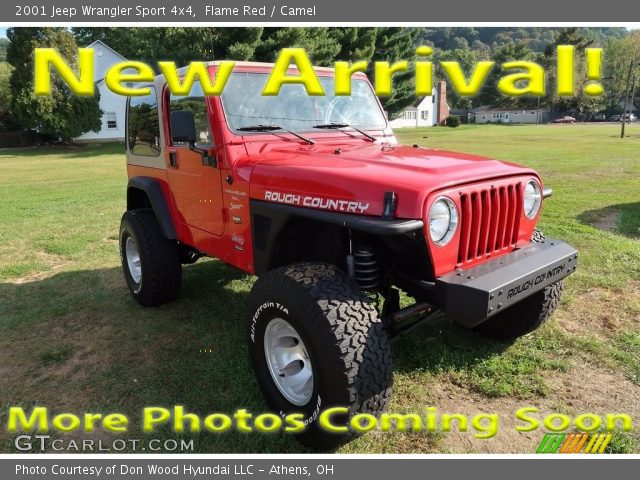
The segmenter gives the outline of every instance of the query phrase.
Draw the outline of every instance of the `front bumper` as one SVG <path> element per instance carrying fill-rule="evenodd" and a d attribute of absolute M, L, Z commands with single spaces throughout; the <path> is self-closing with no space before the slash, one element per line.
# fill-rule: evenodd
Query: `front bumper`
<path fill-rule="evenodd" d="M 511 253 L 490 260 L 480 265 L 464 270 L 458 270 L 437 278 L 435 288 L 438 304 L 448 316 L 469 329 L 477 325 L 514 304 L 573 273 L 577 266 L 577 251 L 569 245 L 560 241 L 548 239 L 543 243 L 532 243 Z"/>

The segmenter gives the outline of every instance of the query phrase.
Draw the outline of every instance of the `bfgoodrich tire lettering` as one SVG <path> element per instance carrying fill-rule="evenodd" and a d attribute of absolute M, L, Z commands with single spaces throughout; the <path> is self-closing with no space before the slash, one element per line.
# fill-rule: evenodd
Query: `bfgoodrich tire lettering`
<path fill-rule="evenodd" d="M 143 306 L 154 306 L 177 299 L 180 294 L 182 274 L 180 253 L 176 242 L 166 239 L 163 235 L 151 209 L 137 209 L 126 212 L 122 218 L 119 237 L 120 251 L 125 280 L 134 298 Z M 140 259 L 141 277 L 138 282 L 132 277 L 127 256 L 127 239 L 134 239 Z"/>
<path fill-rule="evenodd" d="M 484 336 L 501 340 L 511 340 L 529 333 L 535 330 L 545 323 L 559 305 L 564 286 L 563 280 L 561 280 L 526 298 L 504 311 L 492 317 L 476 327 L 475 331 Z M 544 233 L 536 229 L 532 236 L 532 242 L 541 243 L 545 241 Z"/>
<path fill-rule="evenodd" d="M 275 270 L 262 275 L 252 289 L 249 299 L 247 319 L 247 332 L 250 356 L 258 382 L 270 407 L 281 414 L 302 413 L 308 426 L 297 438 L 302 443 L 317 450 L 330 450 L 350 440 L 355 434 L 332 434 L 321 429 L 317 422 L 320 412 L 332 406 L 349 407 L 349 414 L 338 420 L 344 425 L 352 415 L 363 412 L 377 415 L 383 411 L 391 396 L 392 377 L 391 354 L 387 336 L 375 309 L 347 275 L 329 264 L 301 263 Z M 293 405 L 281 394 L 272 377 L 265 359 L 264 335 L 266 327 L 273 318 L 281 318 L 290 324 L 300 336 L 308 351 L 313 369 L 313 392 L 307 404 L 300 406 Z"/>

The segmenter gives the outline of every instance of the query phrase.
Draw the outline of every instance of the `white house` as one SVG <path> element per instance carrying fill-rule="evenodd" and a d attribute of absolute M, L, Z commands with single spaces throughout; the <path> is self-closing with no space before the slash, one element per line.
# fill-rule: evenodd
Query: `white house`
<path fill-rule="evenodd" d="M 400 115 L 389 123 L 392 128 L 427 127 L 442 124 L 449 114 L 450 109 L 446 99 L 446 82 L 440 81 L 437 86 L 433 88 L 432 95 L 420 98 L 411 106 L 406 108 Z"/>
<path fill-rule="evenodd" d="M 470 111 L 469 118 L 469 123 L 506 123 L 535 124 L 542 123 L 543 119 L 544 110 L 534 109 L 529 109 L 519 110 L 515 109 L 495 108 L 488 106 L 481 106 Z"/>
<path fill-rule="evenodd" d="M 126 97 L 113 93 L 108 89 L 104 80 L 107 71 L 112 65 L 128 60 L 101 41 L 97 40 L 90 44 L 87 48 L 94 48 L 94 81 L 100 94 L 100 108 L 103 112 L 102 119 L 102 129 L 98 132 L 87 132 L 76 140 L 80 142 L 124 141 L 125 137 L 125 119 Z M 136 73 L 131 69 L 125 69 L 122 73 Z"/>

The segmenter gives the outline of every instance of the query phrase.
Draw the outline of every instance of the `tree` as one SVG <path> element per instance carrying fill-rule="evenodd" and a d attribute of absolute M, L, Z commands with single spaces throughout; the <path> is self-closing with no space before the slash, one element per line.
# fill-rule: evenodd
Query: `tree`
<path fill-rule="evenodd" d="M 315 65 L 326 66 L 330 66 L 342 48 L 331 35 L 331 29 L 324 27 L 305 28 L 301 27 L 271 27 L 265 29 L 258 45 L 255 51 L 254 59 L 258 61 L 274 62 L 282 48 L 296 47 L 305 49 L 309 57 Z"/>
<path fill-rule="evenodd" d="M 192 45 L 193 38 L 187 38 L 187 31 L 181 39 L 174 35 L 170 40 L 168 34 L 170 29 L 144 27 L 136 28 L 92 27 L 79 27 L 72 30 L 76 41 L 79 46 L 85 47 L 95 41 L 100 40 L 128 59 L 142 61 L 153 65 L 159 60 L 172 60 L 179 63 L 184 55 L 185 50 L 189 51 L 189 56 L 199 53 L 200 45 Z"/>
<path fill-rule="evenodd" d="M 544 54 L 544 61 L 547 71 L 547 100 L 553 111 L 597 112 L 605 108 L 606 99 L 603 95 L 594 97 L 584 94 L 584 88 L 587 82 L 586 73 L 586 63 L 584 53 L 585 48 L 593 46 L 594 40 L 582 30 L 575 27 L 569 27 L 560 31 L 554 42 L 547 45 Z M 556 67 L 557 57 L 556 50 L 558 45 L 574 45 L 576 50 L 575 61 L 575 74 L 576 90 L 575 95 L 568 97 L 558 97 L 556 93 Z"/>
<path fill-rule="evenodd" d="M 0 62 L 2 62 L 6 61 L 6 52 L 8 48 L 9 44 L 9 40 L 6 38 L 0 38 Z"/>
<path fill-rule="evenodd" d="M 216 29 L 210 28 L 206 30 L 211 34 L 212 52 L 215 59 L 231 59 L 241 61 L 251 60 L 255 56 L 255 51 L 260 42 L 264 31 L 264 27 L 243 27 L 239 28 L 232 28 Z"/>
<path fill-rule="evenodd" d="M 9 112 L 11 103 L 10 78 L 13 69 L 9 63 L 5 62 L 0 62 L 0 113 Z"/>
<path fill-rule="evenodd" d="M 416 58 L 415 49 L 419 30 L 414 28 L 388 27 L 381 27 L 376 30 L 375 52 L 372 60 L 379 61 L 387 61 L 391 63 L 403 60 L 411 61 Z M 414 72 L 412 67 L 405 72 L 401 72 L 394 75 L 392 92 L 390 96 L 380 98 L 382 105 L 392 118 L 414 102 L 416 98 L 415 91 Z M 374 65 L 370 64 L 369 77 L 374 78 L 372 70 Z"/>
<path fill-rule="evenodd" d="M 539 55 L 530 50 L 523 42 L 512 42 L 505 43 L 495 48 L 491 59 L 495 64 L 484 85 L 474 102 L 474 106 L 487 105 L 491 105 L 495 107 L 516 108 L 534 108 L 538 103 L 538 97 L 527 95 L 520 97 L 507 96 L 502 94 L 497 87 L 500 77 L 506 73 L 501 69 L 501 64 L 512 61 L 531 61 L 536 62 L 540 60 Z M 515 70 L 509 70 L 509 74 L 515 73 Z"/>
<path fill-rule="evenodd" d="M 340 50 L 335 60 L 348 61 L 370 61 L 374 55 L 376 46 L 377 27 L 349 27 L 347 28 L 335 28 L 331 29 L 331 33 L 335 40 L 340 46 Z"/>
<path fill-rule="evenodd" d="M 52 91 L 50 96 L 35 96 L 33 79 L 34 73 L 34 49 L 38 47 L 56 48 L 70 65 L 76 66 L 77 48 L 73 37 L 65 28 L 10 28 L 7 33 L 11 43 L 7 52 L 7 59 L 14 68 L 10 78 L 11 106 L 13 117 L 19 126 L 25 129 L 36 129 L 41 133 L 51 137 L 69 141 L 88 131 L 99 131 L 101 127 L 101 111 L 99 107 L 99 96 L 83 97 L 75 95 L 58 75 L 52 75 Z"/>
<path fill-rule="evenodd" d="M 15 128 L 10 111 L 11 99 L 10 82 L 10 78 L 13 68 L 6 62 L 0 62 L 0 131 L 7 129 L 11 130 Z"/>
<path fill-rule="evenodd" d="M 626 90 L 626 82 L 631 60 L 636 64 L 631 76 L 640 74 L 640 68 L 637 64 L 640 60 L 640 32 L 635 31 L 622 38 L 613 38 L 608 41 L 605 48 L 603 75 L 607 77 L 614 77 L 609 80 L 605 81 L 605 108 L 610 111 L 614 111 L 618 113 L 622 112 L 622 103 Z"/>
<path fill-rule="evenodd" d="M 478 51 L 467 49 L 463 50 L 455 49 L 457 50 L 435 51 L 435 58 L 437 62 L 444 61 L 454 61 L 459 63 L 464 72 L 469 75 L 477 61 L 488 60 L 488 53 L 484 51 Z M 439 67 L 436 70 L 436 77 L 446 79 L 448 83 L 447 94 L 447 98 L 449 105 L 455 109 L 469 109 L 475 106 L 488 105 L 494 101 L 494 98 L 483 98 L 479 95 L 474 97 L 460 96 L 453 87 L 445 74 L 443 69 Z"/>
<path fill-rule="evenodd" d="M 137 28 L 133 29 L 80 27 L 72 29 L 78 44 L 85 46 L 96 40 L 102 41 L 127 58 L 133 60 L 139 60 L 153 65 L 159 60 L 170 60 L 181 66 L 197 60 L 237 60 L 274 61 L 281 49 L 287 47 L 303 47 L 317 65 L 329 65 L 341 49 L 332 34 L 332 29 L 324 27 L 306 28 L 265 28 L 261 27 L 233 28 L 185 28 L 181 27 L 159 28 Z"/>

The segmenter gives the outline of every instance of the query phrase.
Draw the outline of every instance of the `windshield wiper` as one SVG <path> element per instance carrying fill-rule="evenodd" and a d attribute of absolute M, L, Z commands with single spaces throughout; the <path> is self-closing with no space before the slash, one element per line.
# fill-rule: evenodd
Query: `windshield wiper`
<path fill-rule="evenodd" d="M 309 144 L 315 144 L 315 141 L 300 134 L 286 128 L 276 125 L 261 124 L 261 125 L 248 126 L 244 127 L 237 128 L 238 131 L 249 131 L 260 132 L 275 131 L 280 130 L 285 131 L 295 136 Z"/>
<path fill-rule="evenodd" d="M 358 128 L 346 123 L 329 123 L 325 124 L 314 125 L 313 128 L 324 129 L 334 129 L 338 130 L 342 128 L 349 128 L 361 134 L 367 138 L 372 142 L 375 142 L 377 139 L 373 136 Z"/>

